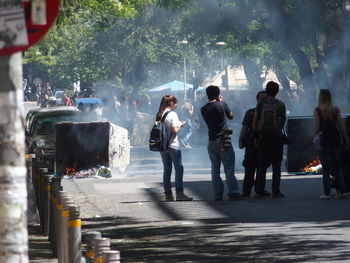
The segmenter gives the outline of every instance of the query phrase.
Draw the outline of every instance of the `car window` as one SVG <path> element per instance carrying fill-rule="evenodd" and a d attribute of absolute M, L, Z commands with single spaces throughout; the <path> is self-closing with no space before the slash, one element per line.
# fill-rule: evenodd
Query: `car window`
<path fill-rule="evenodd" d="M 35 124 L 35 133 L 39 135 L 47 135 L 54 134 L 55 130 L 55 126 L 57 122 L 73 121 L 75 122 L 84 121 L 81 117 L 81 115 L 76 112 L 74 113 L 59 115 L 48 116 L 38 117 Z"/>
<path fill-rule="evenodd" d="M 33 112 L 28 118 L 27 116 L 26 131 L 27 132 L 29 133 L 31 129 L 34 118 L 35 120 L 35 115 Z"/>

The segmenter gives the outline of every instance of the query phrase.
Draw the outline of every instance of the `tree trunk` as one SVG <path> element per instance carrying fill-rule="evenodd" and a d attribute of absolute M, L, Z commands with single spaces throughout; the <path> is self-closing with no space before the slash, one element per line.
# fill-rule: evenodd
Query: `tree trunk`
<path fill-rule="evenodd" d="M 298 67 L 300 76 L 303 84 L 304 92 L 302 99 L 303 110 L 307 113 L 312 112 L 313 107 L 315 106 L 317 102 L 316 97 L 316 93 L 317 87 L 315 83 L 313 74 L 311 66 L 309 60 L 306 55 L 301 49 L 297 48 L 290 48 L 290 53 L 296 63 Z"/>
<path fill-rule="evenodd" d="M 263 88 L 263 84 L 264 80 L 260 77 L 261 73 L 261 72 L 257 64 L 249 60 L 245 59 L 243 59 L 242 62 L 244 69 L 245 74 L 248 81 L 249 87 L 254 90 L 260 90 Z"/>
<path fill-rule="evenodd" d="M 28 240 L 26 214 L 27 210 L 26 172 L 24 155 L 24 131 L 23 108 L 22 73 L 22 56 L 20 52 L 10 56 L 0 57 L 0 77 L 1 81 L 0 90 L 0 262 L 16 262 L 21 263 L 28 262 Z"/>

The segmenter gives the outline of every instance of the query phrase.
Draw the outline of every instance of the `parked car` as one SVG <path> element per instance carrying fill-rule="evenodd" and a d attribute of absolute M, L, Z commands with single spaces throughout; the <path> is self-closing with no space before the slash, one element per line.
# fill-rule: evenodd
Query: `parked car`
<path fill-rule="evenodd" d="M 78 122 L 85 121 L 84 115 L 75 107 L 60 106 L 62 107 L 54 107 L 34 109 L 29 111 L 26 116 L 25 138 L 27 154 L 34 153 L 36 157 L 34 160 L 33 166 L 40 168 L 48 168 L 49 172 L 54 172 L 55 144 L 55 125 L 59 122 Z"/>

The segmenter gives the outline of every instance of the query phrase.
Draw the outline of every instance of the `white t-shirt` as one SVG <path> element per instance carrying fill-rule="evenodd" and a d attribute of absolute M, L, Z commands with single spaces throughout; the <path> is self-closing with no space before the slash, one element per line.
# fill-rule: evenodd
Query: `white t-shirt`
<path fill-rule="evenodd" d="M 171 132 L 171 128 L 178 126 L 181 124 L 179 119 L 177 113 L 173 111 L 171 111 L 166 117 L 164 121 L 165 125 L 169 132 Z M 180 146 L 177 134 L 172 133 L 171 136 L 169 144 L 169 147 L 175 149 L 179 149 L 180 147 Z M 167 112 L 169 111 L 164 111 L 162 116 Z"/>

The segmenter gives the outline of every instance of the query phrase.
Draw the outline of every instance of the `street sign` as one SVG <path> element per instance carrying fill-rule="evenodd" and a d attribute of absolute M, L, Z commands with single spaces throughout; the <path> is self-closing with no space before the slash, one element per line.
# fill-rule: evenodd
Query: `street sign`
<path fill-rule="evenodd" d="M 60 0 L 13 0 L 4 4 L 0 5 L 0 56 L 5 56 L 28 49 L 29 47 L 33 45 L 41 38 L 45 35 L 55 20 L 57 16 L 59 8 Z M 4 0 L 0 0 L 0 3 Z"/>

